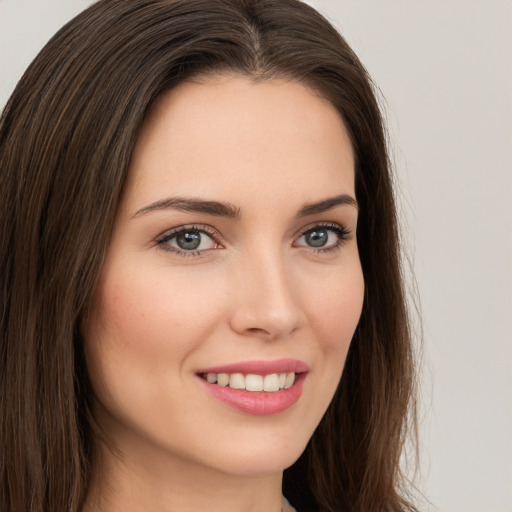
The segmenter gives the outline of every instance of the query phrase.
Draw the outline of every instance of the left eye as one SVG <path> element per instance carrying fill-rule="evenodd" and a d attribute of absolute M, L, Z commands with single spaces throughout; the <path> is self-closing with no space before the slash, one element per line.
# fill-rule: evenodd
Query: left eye
<path fill-rule="evenodd" d="M 159 241 L 159 244 L 165 244 L 176 250 L 188 252 L 193 251 L 201 251 L 214 248 L 218 245 L 209 234 L 204 231 L 197 229 L 189 228 L 171 234 Z"/>
<path fill-rule="evenodd" d="M 297 245 L 306 246 L 323 249 L 333 248 L 340 244 L 345 239 L 347 234 L 343 229 L 339 228 L 321 226 L 317 226 L 304 232 L 298 239 L 296 243 Z"/>

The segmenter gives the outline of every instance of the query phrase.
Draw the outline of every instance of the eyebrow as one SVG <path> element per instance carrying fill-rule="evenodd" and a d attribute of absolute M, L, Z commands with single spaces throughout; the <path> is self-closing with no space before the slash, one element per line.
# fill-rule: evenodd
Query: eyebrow
<path fill-rule="evenodd" d="M 156 201 L 138 210 L 131 218 L 135 218 L 153 211 L 172 209 L 189 212 L 204 213 L 210 215 L 238 219 L 241 217 L 241 209 L 231 204 L 194 198 L 174 197 L 171 197 Z M 354 198 L 346 194 L 343 194 L 317 202 L 304 204 L 299 210 L 296 218 L 300 218 L 329 211 L 340 205 L 347 205 L 352 206 L 358 209 L 358 203 Z"/>
<path fill-rule="evenodd" d="M 172 209 L 189 212 L 204 213 L 209 215 L 232 218 L 240 218 L 240 209 L 231 204 L 192 198 L 174 197 L 170 197 L 152 203 L 138 210 L 133 216 L 133 218 L 150 212 L 159 210 Z"/>
<path fill-rule="evenodd" d="M 337 196 L 320 201 L 319 202 L 309 203 L 302 206 L 297 215 L 298 218 L 304 217 L 329 211 L 340 205 L 347 205 L 352 206 L 359 210 L 359 207 L 356 199 L 346 194 L 342 194 Z"/>

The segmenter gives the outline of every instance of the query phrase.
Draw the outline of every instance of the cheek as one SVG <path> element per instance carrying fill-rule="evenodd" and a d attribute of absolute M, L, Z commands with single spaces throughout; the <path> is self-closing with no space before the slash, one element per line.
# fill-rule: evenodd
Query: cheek
<path fill-rule="evenodd" d="M 162 414 L 154 416 L 154 412 L 162 410 L 162 399 L 176 405 L 176 397 L 169 396 L 170 390 L 182 390 L 183 378 L 187 368 L 188 355 L 199 347 L 215 324 L 215 308 L 207 306 L 211 301 L 202 300 L 200 317 L 198 313 L 197 287 L 186 286 L 187 282 L 161 268 L 159 272 L 131 265 L 129 269 L 138 268 L 138 272 L 125 272 L 121 263 L 105 268 L 95 293 L 88 321 L 83 325 L 85 355 L 92 386 L 97 400 L 109 414 L 127 424 L 134 425 L 134 408 L 135 404 L 155 424 L 168 419 Z"/>
<path fill-rule="evenodd" d="M 214 320 L 214 308 L 208 307 L 209 301 L 205 300 L 201 302 L 201 322 L 197 313 L 197 303 L 198 291 L 196 286 L 193 294 L 185 281 L 181 283 L 179 278 L 167 279 L 165 269 L 158 272 L 147 272 L 141 271 L 124 273 L 119 267 L 115 273 L 108 273 L 101 281 L 96 292 L 94 302 L 95 306 L 91 325 L 97 325 L 94 338 L 101 338 L 105 344 L 115 346 L 129 354 L 133 352 L 157 359 L 162 355 L 159 351 L 177 355 L 192 348 L 200 341 L 202 331 Z"/>
<path fill-rule="evenodd" d="M 188 289 L 175 282 L 165 282 L 165 272 L 158 273 L 145 271 L 138 265 L 139 272 L 123 272 L 123 265 L 106 267 L 95 293 L 91 310 L 83 331 L 86 360 L 92 384 L 98 398 L 110 409 L 116 409 L 118 404 L 139 397 L 141 403 L 150 403 L 158 393 L 179 385 L 179 378 L 186 356 L 199 345 L 212 323 L 212 312 L 209 316 L 205 307 L 199 323 L 197 316 L 197 295 L 189 293 L 177 293 L 177 289 Z"/>
<path fill-rule="evenodd" d="M 316 293 L 309 296 L 309 311 L 311 312 L 310 321 L 324 350 L 331 352 L 340 352 L 340 355 L 345 356 L 357 325 L 361 314 L 364 296 L 364 280 L 360 266 L 354 266 L 354 271 L 332 276 L 323 288 Z"/>
<path fill-rule="evenodd" d="M 351 341 L 360 318 L 364 296 L 364 281 L 359 263 L 328 270 L 329 278 L 322 279 L 318 275 L 316 293 L 310 293 L 308 297 L 307 309 L 309 313 L 309 322 L 311 330 L 311 339 L 315 340 L 315 355 L 310 376 L 311 388 L 310 405 L 307 409 L 311 419 L 311 432 L 315 428 L 327 409 L 338 387 L 342 375 Z"/>

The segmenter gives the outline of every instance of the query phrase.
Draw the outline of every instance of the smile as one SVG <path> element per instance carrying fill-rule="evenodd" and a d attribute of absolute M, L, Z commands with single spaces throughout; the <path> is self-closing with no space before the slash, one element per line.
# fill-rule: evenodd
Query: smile
<path fill-rule="evenodd" d="M 255 415 L 268 415 L 280 413 L 288 409 L 296 403 L 300 398 L 309 369 L 308 365 L 300 361 L 287 359 L 272 361 L 252 361 L 237 363 L 200 370 L 197 374 L 200 382 L 211 396 L 233 409 L 245 413 Z"/>
<path fill-rule="evenodd" d="M 290 388 L 294 383 L 296 376 L 295 372 L 284 372 L 265 375 L 252 374 L 244 375 L 241 373 L 234 373 L 230 374 L 224 373 L 212 373 L 202 374 L 201 377 L 211 384 L 215 384 L 233 389 L 246 390 L 252 392 L 277 392 L 277 391 Z"/>

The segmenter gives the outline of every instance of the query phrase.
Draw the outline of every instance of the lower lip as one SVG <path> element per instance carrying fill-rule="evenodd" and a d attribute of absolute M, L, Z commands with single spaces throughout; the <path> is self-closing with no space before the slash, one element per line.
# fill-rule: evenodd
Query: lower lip
<path fill-rule="evenodd" d="M 285 411 L 297 402 L 302 393 L 304 382 L 306 377 L 306 373 L 301 373 L 296 376 L 294 384 L 289 389 L 284 389 L 274 392 L 255 392 L 244 390 L 240 390 L 209 383 L 201 377 L 198 377 L 205 388 L 217 399 L 238 411 L 249 414 L 262 416 L 276 414 Z"/>

